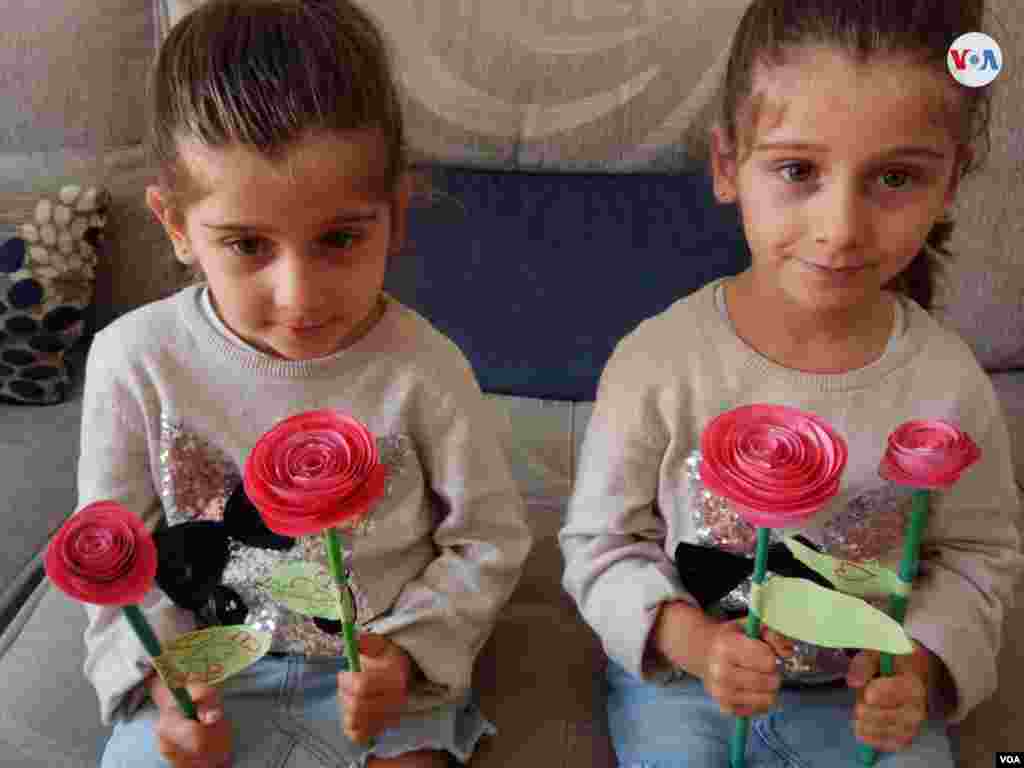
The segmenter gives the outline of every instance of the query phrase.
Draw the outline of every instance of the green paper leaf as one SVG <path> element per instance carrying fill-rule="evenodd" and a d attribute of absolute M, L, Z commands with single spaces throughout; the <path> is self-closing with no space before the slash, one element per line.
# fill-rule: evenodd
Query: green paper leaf
<path fill-rule="evenodd" d="M 840 559 L 814 550 L 791 538 L 786 538 L 785 543 L 795 558 L 827 579 L 841 592 L 860 597 L 883 597 L 892 594 L 906 594 L 907 587 L 899 578 L 897 573 L 876 563 L 859 563 Z"/>
<path fill-rule="evenodd" d="M 337 620 L 341 618 L 339 607 L 337 586 L 327 569 L 318 564 L 299 561 L 283 563 L 277 566 L 271 574 L 267 587 L 272 597 L 292 610 L 306 616 Z"/>
<path fill-rule="evenodd" d="M 215 685 L 237 674 L 264 656 L 271 648 L 272 634 L 259 631 L 247 625 L 232 625 L 215 627 L 190 632 L 180 636 L 165 648 L 161 656 L 153 659 L 154 665 L 168 687 L 177 688 L 196 682 Z"/>
<path fill-rule="evenodd" d="M 826 647 L 872 649 L 893 654 L 910 654 L 914 647 L 901 625 L 885 614 L 859 598 L 820 586 L 806 579 L 772 576 L 761 586 L 760 609 L 762 622 L 788 637 Z"/>

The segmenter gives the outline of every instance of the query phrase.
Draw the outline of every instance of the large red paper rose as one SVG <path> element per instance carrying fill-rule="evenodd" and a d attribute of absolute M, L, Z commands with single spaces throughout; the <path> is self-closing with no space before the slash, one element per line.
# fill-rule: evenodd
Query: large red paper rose
<path fill-rule="evenodd" d="M 50 541 L 44 559 L 45 572 L 51 581 L 67 595 L 77 600 L 98 605 L 122 606 L 139 603 L 152 586 L 157 570 L 157 551 L 151 535 L 138 517 L 118 503 L 111 501 L 99 501 L 85 507 L 67 521 Z"/>
<path fill-rule="evenodd" d="M 924 489 L 948 489 L 958 480 L 962 472 L 980 458 L 980 450 L 970 437 L 954 425 L 943 420 L 914 420 L 901 425 L 888 437 L 888 446 L 879 468 L 881 476 L 898 484 Z"/>
<path fill-rule="evenodd" d="M 740 515 L 752 525 L 762 527 L 785 527 L 801 523 L 819 510 L 838 492 L 841 475 L 847 460 L 847 446 L 842 437 L 817 416 L 786 406 L 755 404 L 734 409 L 718 416 L 710 422 L 702 433 L 700 477 L 709 490 L 730 500 Z"/>
<path fill-rule="evenodd" d="M 330 527 L 353 525 L 368 513 L 371 507 L 384 492 L 386 467 L 380 463 L 375 438 L 365 426 L 355 419 L 333 410 L 318 410 L 295 415 L 280 422 L 260 438 L 246 461 L 244 472 L 244 489 L 266 524 L 275 533 L 296 537 L 320 532 Z"/>

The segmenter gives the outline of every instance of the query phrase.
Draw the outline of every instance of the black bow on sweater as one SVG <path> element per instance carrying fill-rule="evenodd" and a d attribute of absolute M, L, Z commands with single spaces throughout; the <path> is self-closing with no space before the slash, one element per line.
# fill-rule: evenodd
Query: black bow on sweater
<path fill-rule="evenodd" d="M 704 609 L 721 599 L 753 574 L 755 559 L 735 554 L 714 547 L 679 542 L 675 552 L 675 561 L 682 584 Z M 767 557 L 766 569 L 778 575 L 808 579 L 823 587 L 834 588 L 833 584 L 824 577 L 794 557 L 786 545 L 780 542 L 769 546 Z M 797 536 L 796 540 L 813 549 L 818 549 L 803 536 Z"/>
<path fill-rule="evenodd" d="M 242 597 L 234 590 L 220 583 L 230 558 L 230 539 L 255 548 L 282 551 L 290 550 L 295 544 L 295 539 L 277 534 L 267 528 L 258 511 L 244 491 L 244 485 L 240 482 L 225 504 L 223 521 L 190 521 L 165 528 L 153 534 L 158 556 L 156 583 L 176 604 L 223 625 L 244 623 L 249 611 Z M 341 633 L 341 622 L 315 617 L 314 621 L 321 630 L 333 634 Z"/>

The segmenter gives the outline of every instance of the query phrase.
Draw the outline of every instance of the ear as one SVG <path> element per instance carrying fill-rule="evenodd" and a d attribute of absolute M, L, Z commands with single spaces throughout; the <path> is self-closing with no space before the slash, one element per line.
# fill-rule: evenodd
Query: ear
<path fill-rule="evenodd" d="M 190 248 L 179 213 L 169 202 L 162 188 L 157 185 L 151 185 L 146 187 L 146 199 L 147 205 L 160 222 L 171 241 L 177 258 L 183 264 L 192 264 L 196 260 Z"/>
<path fill-rule="evenodd" d="M 955 201 L 959 188 L 963 173 L 963 168 L 969 164 L 973 159 L 975 154 L 974 150 L 971 146 L 964 144 L 960 144 L 957 148 L 955 160 L 944 200 L 944 208 L 949 209 Z"/>
<path fill-rule="evenodd" d="M 415 178 L 412 171 L 407 171 L 398 182 L 396 190 L 392 199 L 391 212 L 391 228 L 389 250 L 390 254 L 397 254 L 404 248 L 407 237 L 407 216 L 415 184 Z"/>
<path fill-rule="evenodd" d="M 731 203 L 736 201 L 738 195 L 736 181 L 737 167 L 736 150 L 729 143 L 721 126 L 717 124 L 711 128 L 711 136 L 710 157 L 715 197 L 721 203 Z"/>

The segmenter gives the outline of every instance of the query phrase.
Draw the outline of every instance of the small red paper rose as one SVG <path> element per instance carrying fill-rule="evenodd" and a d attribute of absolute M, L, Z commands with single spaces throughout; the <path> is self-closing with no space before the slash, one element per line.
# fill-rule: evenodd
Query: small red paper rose
<path fill-rule="evenodd" d="M 923 489 L 948 489 L 958 480 L 962 472 L 978 460 L 981 454 L 980 450 L 970 437 L 953 424 L 943 420 L 914 420 L 901 425 L 888 437 L 888 447 L 878 470 L 882 477 L 898 484 Z"/>
<path fill-rule="evenodd" d="M 296 415 L 280 422 L 260 438 L 246 461 L 243 481 L 246 494 L 259 511 L 268 528 L 278 534 L 295 537 L 318 533 L 330 527 L 353 525 L 368 513 L 371 507 L 384 492 L 386 469 L 380 462 L 375 438 L 366 427 L 354 418 L 332 410 L 317 410 Z"/>
<path fill-rule="evenodd" d="M 152 586 L 157 570 L 157 551 L 151 535 L 139 518 L 121 505 L 112 501 L 99 501 L 86 506 L 67 521 L 48 544 L 43 566 L 48 577 L 56 586 L 73 599 L 97 605 L 122 606 L 139 603 Z"/>
<path fill-rule="evenodd" d="M 755 404 L 734 409 L 718 416 L 710 422 L 702 433 L 700 477 L 709 490 L 730 500 L 740 515 L 752 525 L 760 527 L 785 527 L 800 523 L 812 516 L 838 492 L 841 476 L 847 461 L 847 443 L 826 422 L 814 415 L 786 406 Z"/>

